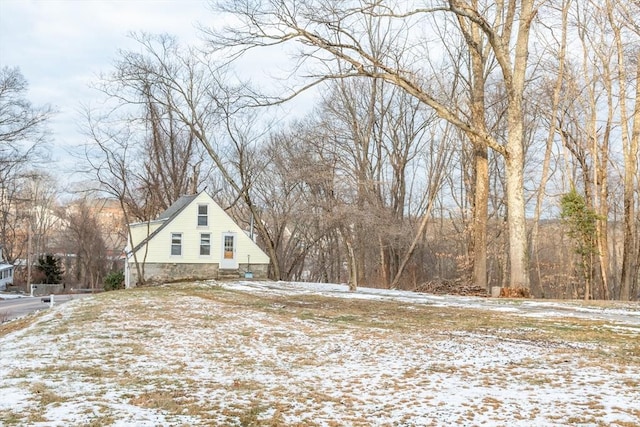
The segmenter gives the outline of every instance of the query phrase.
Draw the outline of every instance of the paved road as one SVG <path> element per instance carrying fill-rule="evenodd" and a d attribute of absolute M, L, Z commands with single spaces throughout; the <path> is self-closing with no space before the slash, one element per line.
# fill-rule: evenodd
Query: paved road
<path fill-rule="evenodd" d="M 0 323 L 23 316 L 32 312 L 50 308 L 50 304 L 41 302 L 41 297 L 28 297 L 8 299 L 3 299 L 0 295 Z M 85 295 L 77 294 L 79 295 L 54 295 L 54 304 L 67 302 L 75 298 L 84 297 Z"/>

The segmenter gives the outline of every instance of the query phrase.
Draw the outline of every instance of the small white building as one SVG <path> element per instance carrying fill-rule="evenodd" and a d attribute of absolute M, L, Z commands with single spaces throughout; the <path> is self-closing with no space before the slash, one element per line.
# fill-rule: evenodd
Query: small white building
<path fill-rule="evenodd" d="M 0 265 L 0 290 L 6 290 L 6 287 L 13 284 L 14 266 L 3 261 Z"/>
<path fill-rule="evenodd" d="M 162 283 L 179 281 L 246 277 L 266 278 L 270 259 L 257 245 L 207 193 L 201 192 L 196 195 L 183 196 L 179 199 L 155 220 L 128 225 L 133 248 L 127 248 L 127 261 L 125 265 L 125 275 L 127 287 L 135 286 L 139 281 L 134 254 L 147 282 Z"/>

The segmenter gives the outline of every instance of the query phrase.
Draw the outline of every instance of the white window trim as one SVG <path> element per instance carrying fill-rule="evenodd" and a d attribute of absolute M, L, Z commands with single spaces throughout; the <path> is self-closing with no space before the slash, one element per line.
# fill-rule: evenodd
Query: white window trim
<path fill-rule="evenodd" d="M 202 258 L 211 258 L 213 254 L 212 249 L 212 233 L 206 232 L 208 233 L 200 233 L 200 238 L 198 248 L 199 257 Z M 202 236 L 204 235 L 208 235 L 209 237 L 209 244 L 208 242 L 209 250 L 209 254 L 204 256 L 201 252 L 202 246 Z"/>
<path fill-rule="evenodd" d="M 204 204 L 198 204 L 197 207 L 197 213 L 196 224 L 198 229 L 208 229 L 209 225 L 209 204 L 208 204 L 202 203 Z M 206 207 L 206 215 L 201 215 L 200 212 L 200 207 L 202 206 Z M 202 217 L 206 218 L 206 225 L 199 225 L 200 219 Z"/>
<path fill-rule="evenodd" d="M 175 258 L 180 258 L 182 257 L 184 252 L 183 249 L 183 233 L 179 232 L 171 232 L 170 235 L 170 257 Z M 180 249 L 180 254 L 173 254 L 174 241 L 174 235 L 178 235 L 180 237 L 180 241 L 179 245 Z"/>

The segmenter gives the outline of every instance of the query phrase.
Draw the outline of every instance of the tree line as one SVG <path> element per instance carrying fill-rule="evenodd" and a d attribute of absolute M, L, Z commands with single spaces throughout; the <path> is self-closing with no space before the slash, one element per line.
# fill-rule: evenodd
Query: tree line
<path fill-rule="evenodd" d="M 96 84 L 103 106 L 85 109 L 87 142 L 82 153 L 84 171 L 95 181 L 95 189 L 118 200 L 127 223 L 152 219 L 182 194 L 206 188 L 243 227 L 254 223 L 261 244 L 271 259 L 270 274 L 274 279 L 346 282 L 353 289 L 360 285 L 414 289 L 426 282 L 470 283 L 486 289 L 497 285 L 544 297 L 637 299 L 639 288 L 640 245 L 638 241 L 638 140 L 640 136 L 640 7 L 632 2 L 558 0 L 536 1 L 429 0 L 418 5 L 376 1 L 297 0 L 256 2 L 241 0 L 211 6 L 232 25 L 202 28 L 204 44 L 186 47 L 169 35 L 132 34 L 139 48 L 121 52 L 111 69 Z M 271 78 L 253 79 L 248 68 L 263 60 Z"/>
<path fill-rule="evenodd" d="M 51 137 L 47 124 L 56 112 L 50 105 L 34 105 L 27 98 L 28 83 L 18 67 L 3 66 L 0 70 L 0 241 L 2 261 L 16 265 L 14 284 L 23 286 L 28 283 L 53 283 L 64 282 L 70 285 L 93 288 L 101 287 L 103 279 L 115 266 L 121 248 L 118 233 L 109 233 L 110 226 L 122 230 L 122 224 L 118 221 L 106 221 L 100 218 L 108 201 L 102 201 L 76 194 L 65 199 L 62 185 L 51 172 Z"/>

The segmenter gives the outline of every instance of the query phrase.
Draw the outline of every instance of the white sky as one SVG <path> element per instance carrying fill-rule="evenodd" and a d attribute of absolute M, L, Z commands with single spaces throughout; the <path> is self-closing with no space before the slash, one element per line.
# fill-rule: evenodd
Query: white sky
<path fill-rule="evenodd" d="M 30 85 L 28 97 L 35 105 L 49 104 L 60 111 L 50 125 L 54 147 L 67 147 L 80 145 L 83 140 L 77 128 L 82 117 L 78 111 L 81 104 L 91 103 L 99 95 L 88 86 L 100 72 L 108 72 L 119 50 L 135 46 L 127 36 L 130 31 L 143 31 L 151 33 L 166 33 L 177 35 L 182 43 L 193 43 L 197 41 L 196 22 L 206 24 L 214 19 L 214 13 L 209 9 L 207 0 L 0 0 L 0 66 L 18 66 Z M 52 157 L 62 165 L 69 160 L 66 151 L 55 149 Z"/>

